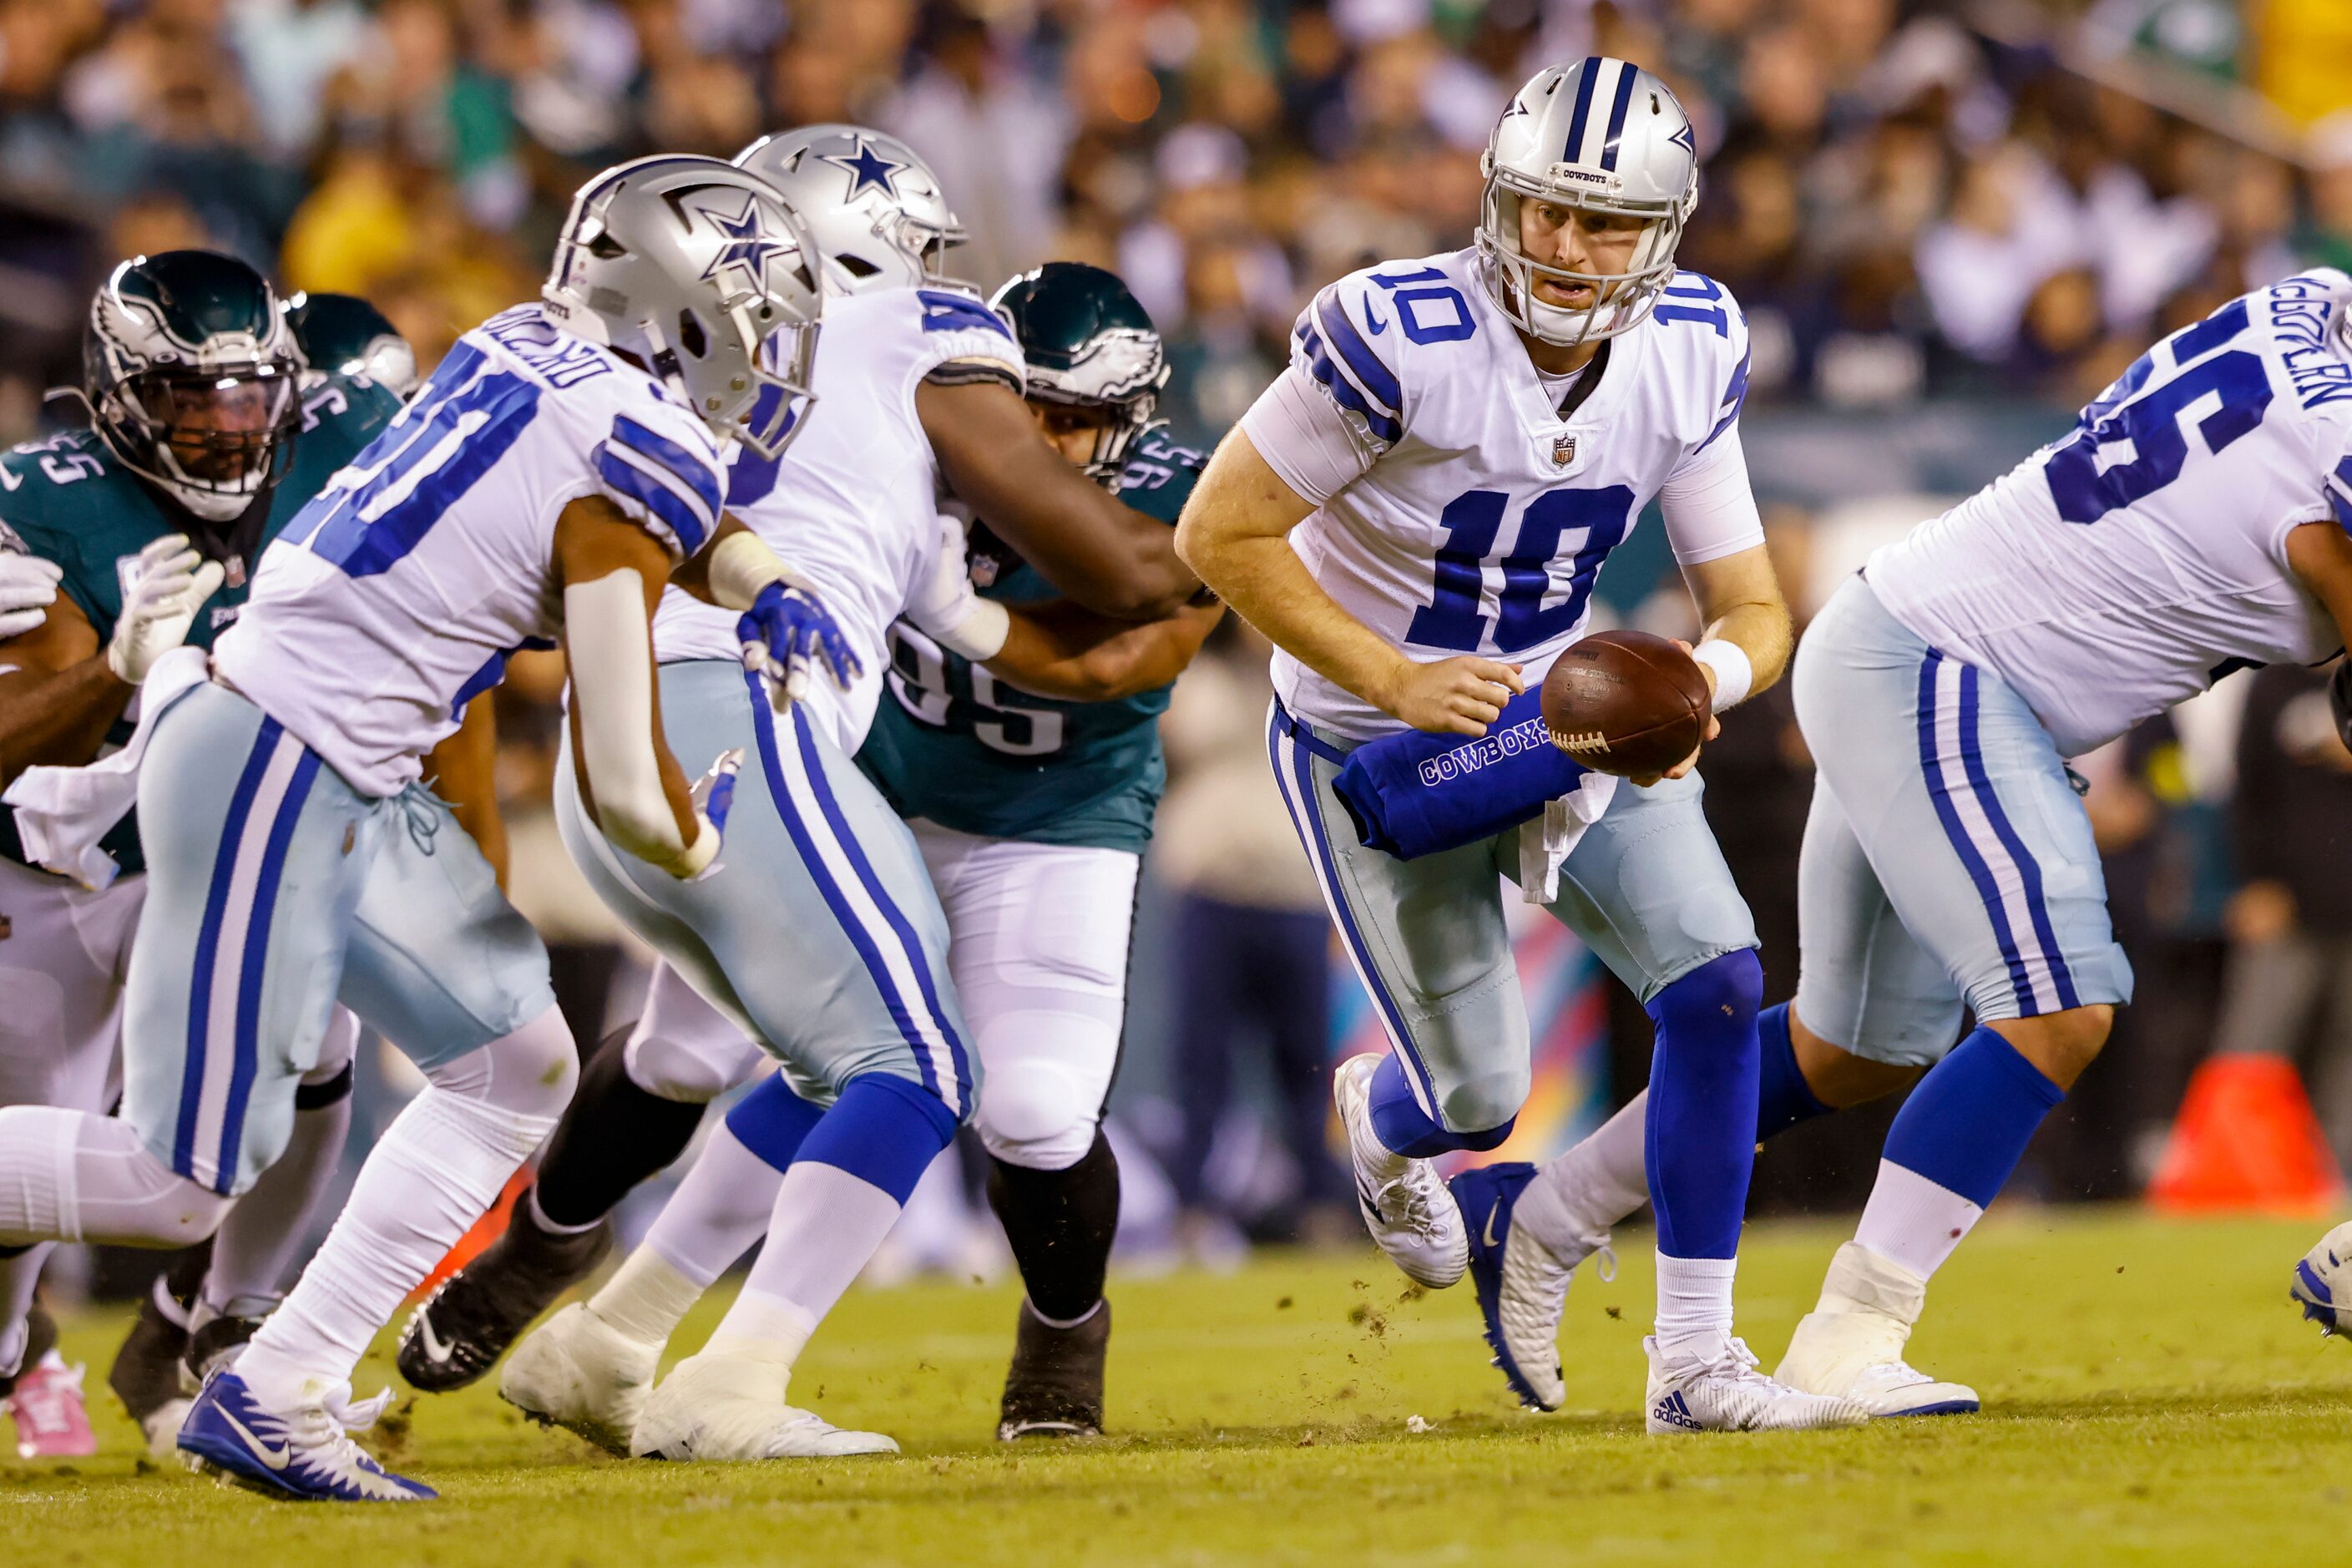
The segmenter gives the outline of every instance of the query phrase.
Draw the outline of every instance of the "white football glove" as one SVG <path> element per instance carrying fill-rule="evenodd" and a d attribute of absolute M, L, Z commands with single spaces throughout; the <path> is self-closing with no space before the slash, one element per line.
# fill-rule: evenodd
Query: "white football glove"
<path fill-rule="evenodd" d="M 58 563 L 27 554 L 0 552 L 0 640 L 14 638 L 35 630 L 44 623 L 47 607 L 54 603 L 62 568 Z"/>
<path fill-rule="evenodd" d="M 937 519 L 938 544 L 929 571 L 917 585 L 903 610 L 903 617 L 949 650 L 974 662 L 985 662 L 1002 650 L 1009 634 L 1010 615 L 1003 605 L 979 597 L 971 582 L 964 526 L 954 517 L 942 515 Z"/>
<path fill-rule="evenodd" d="M 220 588 L 226 571 L 220 563 L 204 560 L 185 535 L 173 534 L 152 542 L 137 556 L 136 572 L 105 657 L 115 676 L 131 685 L 141 684 L 158 658 L 184 643 L 200 607 Z"/>

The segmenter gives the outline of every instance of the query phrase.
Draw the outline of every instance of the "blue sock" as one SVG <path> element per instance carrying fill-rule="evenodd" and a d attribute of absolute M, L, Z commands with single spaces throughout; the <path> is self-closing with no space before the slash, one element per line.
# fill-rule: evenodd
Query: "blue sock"
<path fill-rule="evenodd" d="M 794 1161 L 832 1165 L 887 1193 L 902 1205 L 927 1167 L 952 1138 L 959 1121 L 938 1097 L 909 1079 L 872 1072 L 852 1079 L 801 1142 Z"/>
<path fill-rule="evenodd" d="M 1884 1159 L 1916 1173 L 1982 1208 L 1990 1205 L 2021 1157 L 2035 1131 L 2065 1093 L 1996 1033 L 1980 1026 L 1920 1080 L 1895 1117 L 1884 1147 Z"/>
<path fill-rule="evenodd" d="M 1501 1145 L 1515 1126 L 1515 1117 L 1496 1128 L 1466 1133 L 1450 1131 L 1423 1110 L 1414 1099 L 1401 1053 L 1392 1051 L 1376 1067 L 1370 1088 L 1369 1105 L 1373 1129 L 1381 1142 L 1393 1152 L 1411 1158 L 1430 1158 L 1456 1150 L 1486 1151 Z"/>
<path fill-rule="evenodd" d="M 1646 1007 L 1656 1029 L 1647 1110 L 1645 1163 L 1656 1220 L 1658 1251 L 1668 1258 L 1727 1259 L 1736 1257 L 1753 1164 L 1759 1090 L 1757 1013 L 1762 987 L 1760 963 L 1752 949 L 1721 955 L 1665 987 Z"/>
<path fill-rule="evenodd" d="M 727 1111 L 726 1126 L 748 1150 L 779 1171 L 788 1168 L 810 1131 L 817 1125 L 824 1111 L 793 1093 L 782 1073 L 771 1074 Z"/>
<path fill-rule="evenodd" d="M 1761 1142 L 1799 1123 L 1827 1113 L 1831 1110 L 1813 1095 L 1796 1060 L 1790 1022 L 1790 1004 L 1783 1003 L 1763 1010 L 1758 1016 L 1759 1065 L 1757 1142 Z"/>

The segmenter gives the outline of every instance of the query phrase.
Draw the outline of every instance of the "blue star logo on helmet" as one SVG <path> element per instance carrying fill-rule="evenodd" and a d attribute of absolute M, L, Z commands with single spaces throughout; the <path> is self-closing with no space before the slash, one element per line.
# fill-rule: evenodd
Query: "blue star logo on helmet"
<path fill-rule="evenodd" d="M 1693 129 L 1690 123 L 1686 122 L 1668 138 L 1670 143 L 1683 148 L 1696 159 L 1696 155 Z"/>
<path fill-rule="evenodd" d="M 732 220 L 706 208 L 700 209 L 730 243 L 719 248 L 702 276 L 705 280 L 714 279 L 723 268 L 740 265 L 749 269 L 755 278 L 764 278 L 768 258 L 790 248 L 788 240 L 779 239 L 767 231 L 758 208 L 758 197 L 746 192 L 744 211 Z"/>
<path fill-rule="evenodd" d="M 893 182 L 896 174 L 907 169 L 909 165 L 885 158 L 878 154 L 864 137 L 856 139 L 854 155 L 819 154 L 821 160 L 847 171 L 851 176 L 851 184 L 845 200 L 853 200 L 869 188 L 877 188 L 895 199 L 898 195 Z"/>

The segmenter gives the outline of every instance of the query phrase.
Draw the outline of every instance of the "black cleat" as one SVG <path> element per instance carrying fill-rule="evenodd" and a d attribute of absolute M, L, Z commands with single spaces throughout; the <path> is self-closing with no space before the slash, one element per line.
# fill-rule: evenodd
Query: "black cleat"
<path fill-rule="evenodd" d="M 1097 1436 L 1102 1433 L 1105 1369 L 1110 1330 L 1110 1310 L 1107 1300 L 1084 1320 L 1070 1328 L 1055 1328 L 1043 1321 L 1024 1297 L 1020 1311 L 1015 1346 L 1002 1400 L 998 1438 L 1007 1442 L 1024 1437 Z"/>
<path fill-rule="evenodd" d="M 262 1318 L 229 1315 L 210 1318 L 188 1335 L 186 1351 L 179 1367 L 182 1392 L 191 1399 L 201 1391 L 205 1380 L 223 1367 L 234 1362 L 264 1322 Z"/>
<path fill-rule="evenodd" d="M 164 1279 L 160 1277 L 141 1304 L 134 1323 L 110 1365 L 106 1380 L 133 1421 L 141 1426 L 152 1453 L 167 1456 L 174 1452 L 178 1427 L 189 1404 L 189 1394 L 183 1389 L 181 1367 L 190 1344 L 184 1307 L 171 1298 Z"/>
<path fill-rule="evenodd" d="M 525 1328 L 568 1289 L 592 1273 L 611 1248 L 611 1231 L 604 1224 L 578 1233 L 551 1234 L 532 1224 L 528 1194 L 516 1202 L 508 1231 L 460 1271 L 452 1276 L 419 1306 L 404 1330 L 395 1357 L 399 1372 L 413 1386 L 428 1393 L 448 1392 L 468 1385 L 488 1373 Z"/>

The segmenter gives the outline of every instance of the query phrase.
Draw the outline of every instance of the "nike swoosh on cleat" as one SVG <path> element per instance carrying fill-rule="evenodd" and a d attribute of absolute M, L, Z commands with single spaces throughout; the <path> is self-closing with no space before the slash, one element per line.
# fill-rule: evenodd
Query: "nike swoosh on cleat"
<path fill-rule="evenodd" d="M 1491 1207 L 1486 1221 L 1482 1238 L 1484 1246 L 1489 1248 L 1496 1247 L 1500 1244 L 1495 1233 L 1495 1223 L 1502 1205 L 1499 1195 Z"/>
<path fill-rule="evenodd" d="M 419 1312 L 416 1319 L 416 1329 L 426 1360 L 435 1366 L 446 1366 L 454 1352 L 454 1348 L 444 1342 L 432 1328 L 428 1312 Z"/>
<path fill-rule="evenodd" d="M 251 1451 L 266 1467 L 274 1471 L 282 1471 L 288 1467 L 291 1457 L 291 1443 L 282 1443 L 274 1448 L 262 1440 L 225 1407 L 220 1407 L 221 1417 Z"/>

